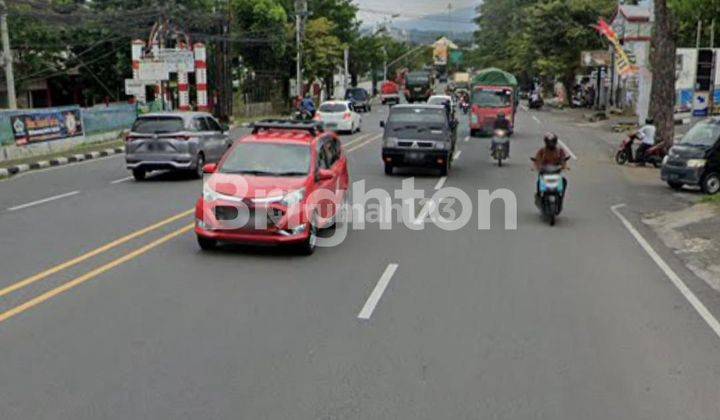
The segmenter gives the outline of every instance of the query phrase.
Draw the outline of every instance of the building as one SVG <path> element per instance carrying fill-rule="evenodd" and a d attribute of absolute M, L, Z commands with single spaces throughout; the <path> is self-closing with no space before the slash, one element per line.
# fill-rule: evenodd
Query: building
<path fill-rule="evenodd" d="M 623 76 L 619 75 L 617 71 L 613 72 L 613 80 L 611 84 L 614 88 L 612 94 L 613 103 L 624 109 L 630 109 L 637 116 L 639 121 L 644 121 L 648 114 L 652 81 L 652 74 L 650 68 L 650 49 L 653 21 L 653 3 L 645 1 L 635 5 L 619 5 L 614 16 L 611 21 L 610 25 L 617 34 L 619 39 L 630 59 L 636 67 L 636 71 L 629 75 Z"/>

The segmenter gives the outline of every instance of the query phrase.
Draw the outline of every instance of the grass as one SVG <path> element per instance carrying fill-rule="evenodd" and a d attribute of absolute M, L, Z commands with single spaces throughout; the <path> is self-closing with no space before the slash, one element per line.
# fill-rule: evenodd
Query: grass
<path fill-rule="evenodd" d="M 720 205 L 720 194 L 716 194 L 714 195 L 709 196 L 705 196 L 699 201 L 702 203 L 708 203 L 718 205 Z"/>
<path fill-rule="evenodd" d="M 99 151 L 109 148 L 121 147 L 124 144 L 122 140 L 111 140 L 109 141 L 97 142 L 82 144 L 60 151 L 52 153 L 9 160 L 0 162 L 0 168 L 4 168 L 22 164 L 28 164 L 60 157 L 66 157 L 75 154 Z"/>

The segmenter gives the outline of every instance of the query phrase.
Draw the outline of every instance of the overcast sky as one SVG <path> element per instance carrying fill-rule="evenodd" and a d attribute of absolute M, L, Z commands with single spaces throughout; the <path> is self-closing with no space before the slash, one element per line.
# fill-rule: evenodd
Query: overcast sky
<path fill-rule="evenodd" d="M 415 18 L 419 15 L 432 14 L 447 12 L 449 2 L 455 10 L 457 9 L 475 6 L 481 2 L 480 0 L 354 0 L 360 9 L 368 9 L 401 14 L 398 20 Z M 361 10 L 359 14 L 360 19 L 369 24 L 384 20 L 389 15 L 385 15 Z"/>

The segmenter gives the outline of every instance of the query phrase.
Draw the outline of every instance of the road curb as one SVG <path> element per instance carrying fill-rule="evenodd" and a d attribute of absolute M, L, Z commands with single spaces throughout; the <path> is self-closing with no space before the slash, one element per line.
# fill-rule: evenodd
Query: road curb
<path fill-rule="evenodd" d="M 124 153 L 124 147 L 118 147 L 116 148 L 109 148 L 99 151 L 95 151 L 82 154 L 74 154 L 62 157 L 53 158 L 48 160 L 44 160 L 27 164 L 20 164 L 4 168 L 0 168 L 0 177 L 9 177 L 21 173 L 44 168 L 61 166 L 73 163 Z"/>

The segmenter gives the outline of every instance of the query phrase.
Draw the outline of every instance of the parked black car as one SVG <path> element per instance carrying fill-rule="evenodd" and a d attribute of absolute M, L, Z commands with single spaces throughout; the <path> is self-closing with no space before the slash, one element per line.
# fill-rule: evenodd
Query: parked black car
<path fill-rule="evenodd" d="M 387 122 L 381 121 L 380 126 L 384 128 L 382 155 L 386 175 L 391 175 L 395 167 L 415 167 L 438 168 L 443 176 L 447 174 L 451 166 L 455 147 L 457 122 L 449 118 L 444 106 L 436 105 L 410 105 L 405 104 L 392 107 Z"/>
<path fill-rule="evenodd" d="M 707 194 L 715 194 L 720 192 L 720 118 L 709 118 L 698 123 L 684 135 L 680 141 L 670 148 L 668 156 L 664 159 L 660 177 L 674 189 L 680 189 L 685 185 L 699 185 L 703 192 Z"/>
<path fill-rule="evenodd" d="M 361 112 L 359 111 L 367 112 L 371 111 L 370 96 L 366 90 L 362 88 L 349 88 L 345 93 L 345 99 L 349 101 L 353 107 L 356 112 Z"/>

